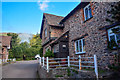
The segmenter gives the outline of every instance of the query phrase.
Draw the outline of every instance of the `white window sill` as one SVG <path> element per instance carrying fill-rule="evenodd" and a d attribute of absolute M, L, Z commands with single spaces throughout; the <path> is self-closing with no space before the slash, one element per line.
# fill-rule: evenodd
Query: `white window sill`
<path fill-rule="evenodd" d="M 87 52 L 85 52 L 76 52 L 76 54 L 83 54 Z"/>

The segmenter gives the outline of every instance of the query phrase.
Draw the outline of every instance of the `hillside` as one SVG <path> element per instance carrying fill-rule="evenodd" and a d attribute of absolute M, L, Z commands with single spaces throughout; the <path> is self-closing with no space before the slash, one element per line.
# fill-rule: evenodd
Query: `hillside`
<path fill-rule="evenodd" d="M 31 38 L 32 40 L 33 34 L 23 33 L 18 33 L 18 36 L 21 40 L 21 42 L 19 43 L 27 41 L 28 43 Z"/>

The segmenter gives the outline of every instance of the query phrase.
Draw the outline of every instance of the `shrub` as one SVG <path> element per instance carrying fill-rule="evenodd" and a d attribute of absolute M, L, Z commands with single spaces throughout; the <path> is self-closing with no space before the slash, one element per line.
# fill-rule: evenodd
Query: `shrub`
<path fill-rule="evenodd" d="M 55 75 L 55 77 L 63 77 L 63 75 Z"/>
<path fill-rule="evenodd" d="M 54 57 L 54 56 L 53 52 L 48 49 L 45 54 L 44 57 Z"/>
<path fill-rule="evenodd" d="M 71 74 L 71 72 L 69 68 L 67 70 L 67 75 L 70 76 Z"/>
<path fill-rule="evenodd" d="M 72 71 L 76 73 L 77 75 L 78 73 L 78 71 L 77 71 L 73 69 Z"/>

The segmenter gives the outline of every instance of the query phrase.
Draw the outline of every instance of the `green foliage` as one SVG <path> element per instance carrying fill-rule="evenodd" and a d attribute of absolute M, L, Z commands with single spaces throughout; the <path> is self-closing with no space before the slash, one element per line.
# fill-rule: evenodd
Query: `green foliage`
<path fill-rule="evenodd" d="M 79 72 L 73 69 L 71 70 L 76 73 L 77 75 L 78 73 Z"/>
<path fill-rule="evenodd" d="M 17 56 L 15 55 L 19 53 L 17 53 L 18 51 L 17 52 L 18 48 L 17 50 L 20 40 L 18 37 L 18 34 L 14 33 L 7 33 L 8 36 L 12 36 L 11 41 L 11 49 L 9 51 L 9 58 L 15 58 Z"/>
<path fill-rule="evenodd" d="M 39 35 L 41 34 L 35 34 L 37 35 L 33 35 L 33 37 L 30 41 L 30 44 L 31 48 L 29 48 L 35 50 L 31 52 L 35 53 L 33 54 L 35 55 L 40 54 L 40 56 L 43 56 L 43 49 L 41 44 L 42 42 L 42 40 L 41 40 Z"/>
<path fill-rule="evenodd" d="M 20 39 L 19 39 L 17 34 L 15 33 L 8 33 L 9 36 L 12 36 L 11 47 L 11 49 L 9 51 L 9 58 L 16 58 L 17 61 L 19 61 L 23 59 L 23 55 L 27 56 L 26 57 L 26 60 L 34 60 L 35 59 L 35 55 L 40 54 L 41 57 L 43 52 L 41 44 L 41 39 L 39 38 L 39 34 L 34 35 L 32 39 L 31 38 L 30 43 L 26 42 L 24 42 L 20 43 Z M 33 40 L 35 41 L 32 41 Z M 33 43 L 35 44 L 32 44 Z"/>
<path fill-rule="evenodd" d="M 54 56 L 53 52 L 48 49 L 45 54 L 44 57 L 54 57 Z"/>
<path fill-rule="evenodd" d="M 7 33 L 8 36 L 12 36 L 11 42 L 11 46 L 12 48 L 19 44 L 21 40 L 20 39 L 19 37 L 18 39 L 18 34 L 14 33 Z"/>
<path fill-rule="evenodd" d="M 59 77 L 63 77 L 63 75 L 56 75 L 54 76 L 58 78 Z"/>
<path fill-rule="evenodd" d="M 102 74 L 106 72 L 106 70 L 99 69 L 98 72 L 100 74 Z"/>
<path fill-rule="evenodd" d="M 71 74 L 70 68 L 68 68 L 67 71 L 67 75 L 70 76 Z"/>
<path fill-rule="evenodd" d="M 107 18 L 106 21 L 110 22 L 111 23 L 115 22 L 120 21 L 120 0 L 119 3 L 118 1 L 116 5 L 111 5 L 111 7 L 112 7 L 110 11 L 107 11 L 108 14 L 111 14 L 112 18 L 112 20 Z"/>

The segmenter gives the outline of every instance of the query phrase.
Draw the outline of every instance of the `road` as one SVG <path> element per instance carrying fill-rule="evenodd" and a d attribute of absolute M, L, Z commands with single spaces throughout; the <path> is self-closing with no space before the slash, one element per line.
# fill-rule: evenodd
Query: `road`
<path fill-rule="evenodd" d="M 2 78 L 37 78 L 37 69 L 38 61 L 36 60 L 32 60 L 34 61 L 18 61 L 15 63 L 6 65 L 2 67 Z"/>

